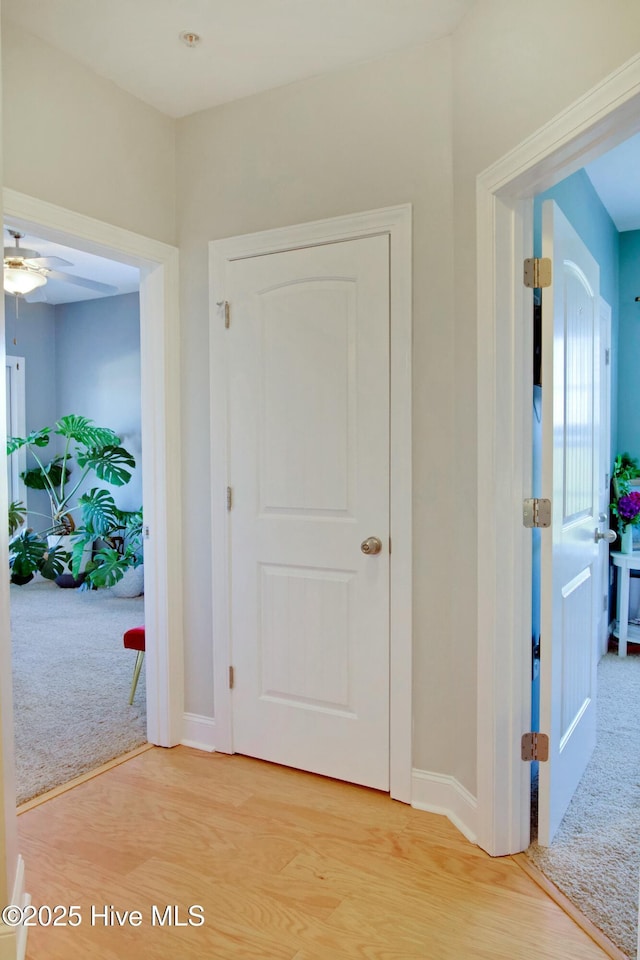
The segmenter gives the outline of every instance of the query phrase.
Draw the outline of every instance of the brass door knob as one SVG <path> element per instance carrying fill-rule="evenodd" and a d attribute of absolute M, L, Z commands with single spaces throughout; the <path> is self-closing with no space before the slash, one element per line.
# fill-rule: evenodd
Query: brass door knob
<path fill-rule="evenodd" d="M 380 539 L 376 537 L 369 537 L 361 543 L 361 551 L 367 555 L 374 555 L 380 553 L 382 549 L 382 543 Z"/>

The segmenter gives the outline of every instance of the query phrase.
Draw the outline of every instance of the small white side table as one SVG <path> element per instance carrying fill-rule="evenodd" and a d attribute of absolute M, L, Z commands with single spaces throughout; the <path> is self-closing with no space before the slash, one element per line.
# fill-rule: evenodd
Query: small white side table
<path fill-rule="evenodd" d="M 627 655 L 627 639 L 640 643 L 640 627 L 636 625 L 629 626 L 629 583 L 631 570 L 640 570 L 640 551 L 635 551 L 630 554 L 612 551 L 610 555 L 614 565 L 619 568 L 617 578 L 617 610 L 618 618 L 614 634 L 619 640 L 618 654 L 621 658 Z"/>

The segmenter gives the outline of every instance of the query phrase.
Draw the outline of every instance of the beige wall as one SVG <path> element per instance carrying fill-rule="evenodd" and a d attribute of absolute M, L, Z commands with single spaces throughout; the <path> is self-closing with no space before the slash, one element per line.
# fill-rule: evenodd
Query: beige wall
<path fill-rule="evenodd" d="M 426 769 L 444 770 L 456 745 L 449 738 L 451 637 L 443 625 L 449 578 L 453 387 L 452 348 L 452 240 L 450 43 L 446 40 L 339 73 L 295 84 L 189 117 L 178 124 L 179 198 L 183 285 L 183 434 L 188 452 L 184 459 L 185 540 L 192 548 L 186 562 L 187 711 L 208 714 L 211 709 L 211 627 L 209 613 L 201 598 L 209 596 L 208 538 L 202 534 L 203 508 L 209 496 L 207 393 L 208 387 L 207 242 L 212 239 L 407 202 L 414 205 L 414 510 L 416 537 L 415 560 L 415 764 Z"/>
<path fill-rule="evenodd" d="M 3 28 L 4 186 L 159 240 L 175 243 L 175 122 L 36 38 L 5 24 Z"/>

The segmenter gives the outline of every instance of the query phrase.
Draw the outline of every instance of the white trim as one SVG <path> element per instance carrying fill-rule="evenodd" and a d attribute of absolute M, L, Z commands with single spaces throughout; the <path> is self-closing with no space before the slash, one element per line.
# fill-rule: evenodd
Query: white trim
<path fill-rule="evenodd" d="M 214 656 L 214 695 L 216 707 L 217 745 L 222 752 L 233 752 L 230 693 L 228 688 L 229 644 L 227 512 L 225 504 L 227 449 L 226 366 L 224 356 L 224 326 L 216 303 L 224 300 L 226 262 L 231 260 L 385 233 L 390 236 L 391 300 L 391 476 L 390 512 L 393 549 L 390 582 L 391 595 L 390 716 L 390 791 L 393 798 L 409 803 L 411 796 L 412 726 L 412 478 L 411 388 L 412 323 L 411 205 L 404 205 L 210 242 L 210 317 L 212 528 Z"/>
<path fill-rule="evenodd" d="M 11 903 L 22 908 L 28 906 L 31 902 L 31 898 L 25 889 L 25 867 L 23 858 L 19 854 L 17 864 Z M 26 954 L 28 931 L 28 927 L 23 925 L 16 929 L 16 954 L 17 960 L 24 960 Z"/>
<path fill-rule="evenodd" d="M 455 827 L 472 843 L 476 843 L 477 800 L 454 777 L 415 769 L 412 773 L 412 795 L 411 804 L 415 809 L 446 816 Z"/>
<path fill-rule="evenodd" d="M 25 357 L 6 355 L 5 359 L 6 367 L 11 369 L 9 392 L 10 399 L 9 428 L 11 436 L 23 437 L 26 433 Z M 9 464 L 11 476 L 11 489 L 9 495 L 9 502 L 17 500 L 27 504 L 27 495 L 26 486 L 20 475 L 26 468 L 26 450 L 22 448 L 14 452 Z"/>
<path fill-rule="evenodd" d="M 478 425 L 478 713 L 477 717 L 478 843 L 493 856 L 524 850 L 529 843 L 529 768 L 519 760 L 519 740 L 529 723 L 531 635 L 530 606 L 530 540 L 521 522 L 522 498 L 530 495 L 531 418 L 530 295 L 521 284 L 521 259 L 532 255 L 531 198 L 637 131 L 640 126 L 640 57 L 635 57 L 527 140 L 479 176 L 477 181 Z"/>
<path fill-rule="evenodd" d="M 181 743 L 185 746 L 209 752 L 215 752 L 215 720 L 209 717 L 189 713 L 185 713 L 183 717 L 183 737 Z"/>
<path fill-rule="evenodd" d="M 137 266 L 141 272 L 140 288 L 143 500 L 146 524 L 152 534 L 145 544 L 145 619 L 148 635 L 154 638 L 146 653 L 147 701 L 147 736 L 151 743 L 170 747 L 181 741 L 184 698 L 180 511 L 175 506 L 180 503 L 180 457 L 175 454 L 180 448 L 180 400 L 178 250 L 174 247 L 5 188 L 3 194 L 5 216 L 10 217 L 13 224 L 33 234 Z"/>

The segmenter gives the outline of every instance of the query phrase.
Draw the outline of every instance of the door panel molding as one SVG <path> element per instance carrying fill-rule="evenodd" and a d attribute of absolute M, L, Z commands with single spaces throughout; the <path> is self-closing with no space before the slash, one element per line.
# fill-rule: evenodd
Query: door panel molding
<path fill-rule="evenodd" d="M 391 443 L 390 493 L 390 528 L 393 548 L 390 579 L 390 796 L 411 803 L 412 773 L 412 636 L 411 343 L 412 313 L 411 208 L 409 204 L 214 241 L 209 244 L 210 282 L 210 318 L 212 525 L 214 685 L 216 749 L 233 753 L 230 692 L 228 682 L 230 659 L 229 588 L 226 487 L 233 480 L 227 476 L 228 449 L 227 368 L 225 357 L 225 332 L 226 268 L 230 261 L 327 243 L 385 234 L 390 238 L 390 322 L 391 328 L 390 371 L 391 376 L 390 405 Z"/>
<path fill-rule="evenodd" d="M 532 293 L 522 285 L 522 260 L 533 255 L 532 199 L 640 129 L 640 57 L 636 56 L 476 178 L 477 227 L 478 539 L 478 712 L 477 717 L 478 843 L 492 855 L 504 855 L 526 849 L 530 836 L 529 766 L 520 760 L 520 738 L 530 725 L 531 677 L 531 536 L 522 526 L 522 500 L 531 495 L 531 338 Z"/>

